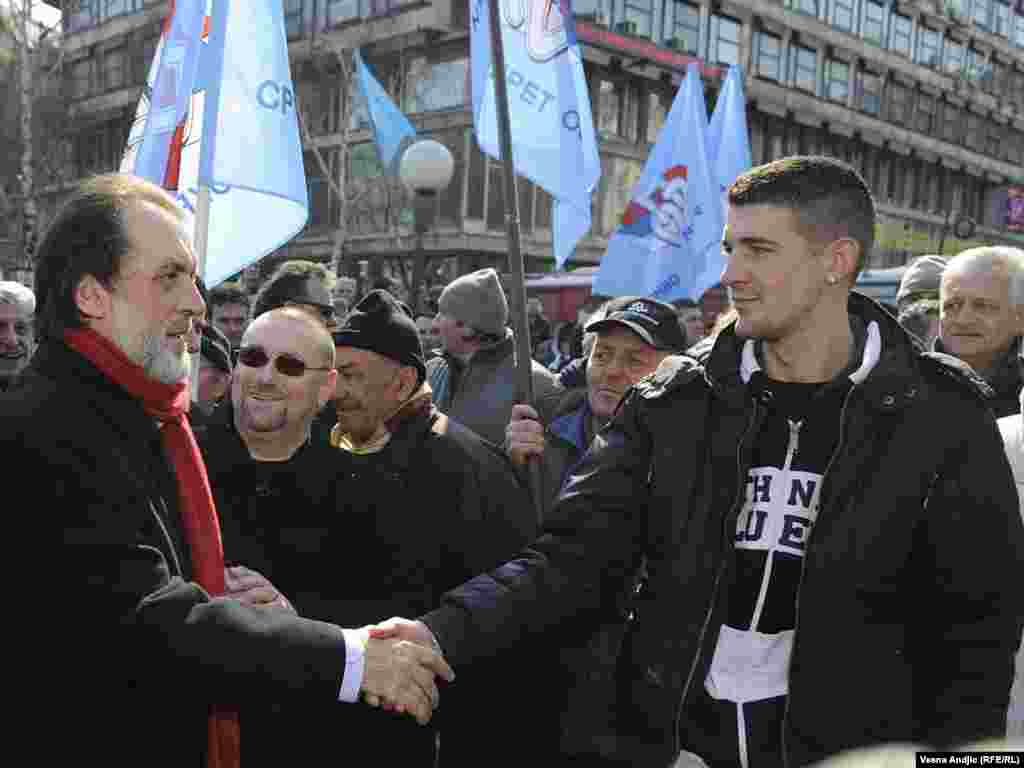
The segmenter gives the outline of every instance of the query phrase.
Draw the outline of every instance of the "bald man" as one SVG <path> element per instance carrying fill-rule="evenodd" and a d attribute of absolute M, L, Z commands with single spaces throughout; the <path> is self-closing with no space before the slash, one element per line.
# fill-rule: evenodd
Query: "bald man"
<path fill-rule="evenodd" d="M 934 350 L 953 355 L 972 367 L 995 391 L 990 405 L 998 418 L 1021 412 L 1019 397 L 1022 383 L 1021 336 L 1024 331 L 1024 250 L 1002 246 L 985 246 L 964 251 L 950 260 L 943 273 L 940 288 L 940 327 Z"/>

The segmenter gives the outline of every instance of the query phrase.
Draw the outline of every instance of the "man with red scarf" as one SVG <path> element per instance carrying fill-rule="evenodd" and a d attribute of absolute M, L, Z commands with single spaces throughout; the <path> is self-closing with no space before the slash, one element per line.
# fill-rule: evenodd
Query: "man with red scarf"
<path fill-rule="evenodd" d="M 77 761 L 109 765 L 238 766 L 239 734 L 236 707 L 241 701 L 299 699 L 331 707 L 366 696 L 397 695 L 403 710 L 425 723 L 438 703 L 435 675 L 451 679 L 451 670 L 438 654 L 413 644 L 368 640 L 366 632 L 297 617 L 282 600 L 267 604 L 225 596 L 225 574 L 219 525 L 205 469 L 186 416 L 189 401 L 186 335 L 205 307 L 195 285 L 195 261 L 181 212 L 162 189 L 134 177 L 113 173 L 87 181 L 58 214 L 40 244 L 36 271 L 38 351 L 26 373 L 25 386 L 0 398 L 0 454 L 9 477 L 40 479 L 31 507 L 15 517 L 17 547 L 37 547 L 47 583 L 59 585 L 59 600 L 30 596 L 25 659 L 36 659 L 29 698 L 47 697 L 37 708 L 19 700 L 18 709 L 47 724 L 49 736 L 32 744 L 32 762 L 67 764 L 57 753 L 72 752 Z"/>

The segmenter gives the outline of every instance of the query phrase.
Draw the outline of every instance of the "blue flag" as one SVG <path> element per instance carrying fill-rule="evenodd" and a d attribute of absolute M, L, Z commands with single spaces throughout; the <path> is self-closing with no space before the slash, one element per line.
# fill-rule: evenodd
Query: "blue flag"
<path fill-rule="evenodd" d="M 706 147 L 707 117 L 702 83 L 697 64 L 691 63 L 668 116 L 634 189 L 622 223 L 611 237 L 593 284 L 593 293 L 607 295 L 645 295 L 669 302 L 682 298 L 699 299 L 705 290 L 718 282 L 724 265 L 720 247 L 724 221 Z"/>
<path fill-rule="evenodd" d="M 719 194 L 722 200 L 724 219 L 727 203 L 725 194 L 728 187 L 737 177 L 751 168 L 752 163 L 741 67 L 731 66 L 718 96 L 708 131 L 708 154 Z"/>
<path fill-rule="evenodd" d="M 281 0 L 214 0 L 207 62 L 204 58 L 202 72 L 207 88 L 197 180 L 212 189 L 207 251 L 204 278 L 209 287 L 217 284 L 288 242 L 305 226 L 308 216 L 308 195 Z"/>
<path fill-rule="evenodd" d="M 488 2 L 499 2 L 511 128 L 514 171 L 543 188 L 553 197 L 553 248 L 557 266 L 562 267 L 591 225 L 591 200 L 601 172 L 588 93 L 569 0 L 471 0 L 471 57 L 474 128 L 480 149 L 496 159 L 501 159 L 493 74 Z"/>
<path fill-rule="evenodd" d="M 379 161 L 388 174 L 397 175 L 397 162 L 400 157 L 402 149 L 416 137 L 416 130 L 409 120 L 392 101 L 385 90 L 373 76 L 363 62 L 360 51 L 356 48 L 354 55 L 358 85 L 367 107 Z"/>

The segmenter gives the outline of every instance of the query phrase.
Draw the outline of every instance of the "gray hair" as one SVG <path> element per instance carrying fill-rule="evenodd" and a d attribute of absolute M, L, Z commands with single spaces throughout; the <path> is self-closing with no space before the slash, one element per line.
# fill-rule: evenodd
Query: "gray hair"
<path fill-rule="evenodd" d="M 18 282 L 12 281 L 0 281 L 0 303 L 4 304 L 13 305 L 21 313 L 30 317 L 35 312 L 36 302 L 35 295 L 31 289 Z"/>
<path fill-rule="evenodd" d="M 583 323 L 583 329 L 592 322 L 596 322 L 603 319 L 607 313 L 608 308 L 612 300 L 608 300 L 602 304 L 591 314 L 586 317 Z M 584 332 L 582 343 L 582 348 L 584 357 L 588 358 L 593 347 L 596 342 L 597 332 Z"/>
<path fill-rule="evenodd" d="M 956 255 L 949 261 L 944 274 L 966 269 L 990 271 L 1000 270 L 1006 274 L 1008 281 L 1009 302 L 1016 307 L 1024 307 L 1024 250 L 1015 247 L 995 245 L 997 246 L 984 246 L 968 249 Z"/>

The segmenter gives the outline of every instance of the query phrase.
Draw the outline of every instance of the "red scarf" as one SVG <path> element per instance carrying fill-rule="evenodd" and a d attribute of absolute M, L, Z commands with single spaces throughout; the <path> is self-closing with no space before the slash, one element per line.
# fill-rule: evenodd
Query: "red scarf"
<path fill-rule="evenodd" d="M 161 434 L 164 447 L 171 461 L 178 483 L 180 515 L 191 554 L 193 579 L 212 596 L 222 595 L 225 590 L 224 562 L 219 523 L 205 467 L 186 415 L 190 403 L 188 380 L 173 385 L 152 380 L 111 341 L 91 329 L 80 328 L 65 332 L 65 342 L 142 403 L 147 414 L 163 423 Z M 239 766 L 239 728 L 237 712 L 213 706 L 208 723 L 208 768 L 230 768 Z"/>

